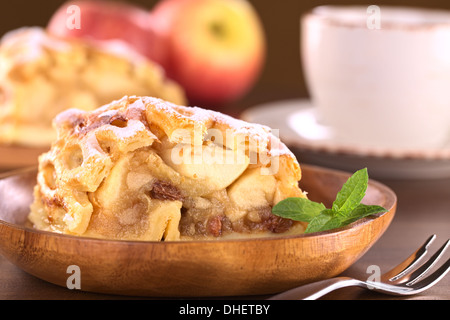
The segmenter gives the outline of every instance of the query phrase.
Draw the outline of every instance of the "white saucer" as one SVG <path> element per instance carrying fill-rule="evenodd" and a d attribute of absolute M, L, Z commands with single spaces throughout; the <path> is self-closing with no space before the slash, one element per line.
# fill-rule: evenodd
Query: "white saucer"
<path fill-rule="evenodd" d="M 353 172 L 367 166 L 371 178 L 396 179 L 427 179 L 446 178 L 450 177 L 450 144 L 439 149 L 411 150 L 400 150 L 384 147 L 369 147 L 358 145 L 346 145 L 338 141 L 333 135 L 333 131 L 317 122 L 313 106 L 309 100 L 301 99 L 277 101 L 253 107 L 247 110 L 240 116 L 244 120 L 265 125 L 275 129 L 279 129 L 281 139 L 296 155 L 300 162 L 309 163 Z"/>

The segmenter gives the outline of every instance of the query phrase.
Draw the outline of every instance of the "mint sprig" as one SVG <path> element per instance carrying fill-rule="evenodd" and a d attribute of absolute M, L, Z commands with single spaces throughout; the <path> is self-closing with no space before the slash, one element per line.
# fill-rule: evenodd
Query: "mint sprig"
<path fill-rule="evenodd" d="M 338 193 L 334 202 L 331 208 L 327 208 L 321 203 L 315 202 L 305 198 L 292 197 L 283 200 L 276 204 L 272 209 L 272 214 L 293 220 L 306 222 L 309 223 L 304 233 L 309 233 L 328 230 L 344 226 L 367 216 L 388 211 L 384 208 L 376 205 L 366 205 L 361 203 L 365 195 L 369 181 L 367 167 L 354 173 L 344 184 Z"/>

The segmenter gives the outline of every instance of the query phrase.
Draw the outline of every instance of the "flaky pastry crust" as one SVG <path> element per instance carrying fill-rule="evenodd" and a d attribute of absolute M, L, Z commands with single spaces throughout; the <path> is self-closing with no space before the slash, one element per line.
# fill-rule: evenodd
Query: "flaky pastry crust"
<path fill-rule="evenodd" d="M 301 169 L 295 157 L 267 127 L 238 120 L 220 113 L 195 107 L 180 106 L 154 97 L 125 96 L 121 99 L 90 112 L 74 109 L 67 110 L 56 117 L 54 124 L 57 131 L 57 138 L 50 150 L 39 158 L 39 169 L 30 219 L 36 228 L 68 234 L 113 239 L 160 241 L 203 239 L 299 232 L 303 232 L 303 225 L 271 215 L 271 207 L 286 197 L 306 197 L 297 185 L 301 175 Z"/>
<path fill-rule="evenodd" d="M 103 47 L 90 45 L 87 41 L 68 40 L 49 35 L 41 27 L 28 27 L 9 32 L 2 39 L 0 45 L 0 144 L 19 144 L 29 146 L 49 146 L 56 136 L 51 124 L 54 117 L 63 110 L 70 108 L 80 108 L 84 110 L 92 110 L 97 107 L 122 97 L 126 94 L 155 96 L 179 104 L 185 104 L 186 100 L 183 89 L 175 83 L 166 79 L 163 71 L 160 66 L 145 59 L 118 42 L 107 42 Z"/>

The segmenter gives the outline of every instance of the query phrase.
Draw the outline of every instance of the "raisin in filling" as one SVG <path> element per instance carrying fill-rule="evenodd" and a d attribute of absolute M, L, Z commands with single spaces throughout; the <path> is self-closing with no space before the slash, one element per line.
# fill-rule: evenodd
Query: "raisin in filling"
<path fill-rule="evenodd" d="M 177 200 L 181 201 L 185 200 L 180 190 L 176 187 L 170 183 L 164 181 L 158 180 L 157 181 L 153 183 L 150 193 L 151 198 L 155 199 L 164 200 L 170 200 L 172 201 Z"/>
<path fill-rule="evenodd" d="M 257 231 L 269 231 L 275 233 L 282 233 L 288 231 L 293 224 L 292 220 L 286 219 L 273 215 L 269 206 L 256 209 L 237 221 L 231 222 L 225 214 L 224 204 L 216 199 L 210 199 L 212 205 L 207 208 L 201 209 L 193 207 L 189 208 L 184 207 L 181 209 L 180 234 L 186 236 L 208 236 L 219 237 L 230 232 L 249 233 Z M 169 182 L 157 180 L 153 183 L 149 193 L 151 198 L 155 199 L 171 201 L 177 200 L 182 202 L 186 200 L 181 191 L 175 186 Z"/>

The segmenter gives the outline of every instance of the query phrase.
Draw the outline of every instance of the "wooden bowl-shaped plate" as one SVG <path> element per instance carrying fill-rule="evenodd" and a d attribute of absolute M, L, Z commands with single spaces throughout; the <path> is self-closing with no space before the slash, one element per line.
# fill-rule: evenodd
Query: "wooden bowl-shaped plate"
<path fill-rule="evenodd" d="M 348 226 L 333 230 L 305 235 L 250 239 L 206 241 L 148 242 L 104 240 L 63 235 L 30 229 L 25 226 L 30 204 L 32 200 L 32 189 L 36 182 L 36 169 L 14 174 L 0 180 L 0 253 L 21 269 L 39 278 L 64 287 L 72 273 L 67 268 L 73 264 L 79 267 L 81 290 L 103 293 L 159 297 L 197 297 L 259 295 L 271 294 L 310 282 L 338 275 L 350 266 L 368 250 L 384 232 L 393 218 L 396 207 L 396 196 L 392 190 L 381 184 L 371 180 L 364 200 L 365 204 L 379 204 L 390 211 L 362 219 Z M 344 183 L 350 175 L 339 171 L 304 165 L 301 187 L 308 192 L 310 200 L 320 201 L 329 206 Z"/>

